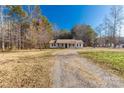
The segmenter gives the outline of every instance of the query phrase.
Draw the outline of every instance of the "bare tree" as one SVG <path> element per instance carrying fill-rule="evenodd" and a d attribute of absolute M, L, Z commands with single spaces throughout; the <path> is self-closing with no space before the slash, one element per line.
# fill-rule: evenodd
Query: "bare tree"
<path fill-rule="evenodd" d="M 102 47 L 104 42 L 102 42 L 103 33 L 102 35 L 103 31 L 103 24 L 101 24 L 97 26 L 96 29 L 96 30 L 98 34 L 97 42 L 100 48 L 101 45 Z"/>
<path fill-rule="evenodd" d="M 45 48 L 47 48 L 48 42 L 49 42 L 51 38 L 49 33 L 44 31 L 39 32 L 37 33 L 38 35 L 37 36 L 38 44 L 40 49 Z"/>
<path fill-rule="evenodd" d="M 5 51 L 5 49 L 15 49 L 32 48 L 46 48 L 50 39 L 51 39 L 52 35 L 51 36 L 52 30 L 52 26 L 48 19 L 40 13 L 40 6 L 27 6 L 27 10 L 23 10 L 23 7 L 21 6 L 17 6 L 13 5 L 11 6 L 0 6 L 0 49 L 1 47 L 2 51 Z M 33 11 L 35 11 L 36 12 L 34 16 L 34 19 L 33 16 Z M 5 9 L 7 9 L 7 13 L 5 13 Z"/>
<path fill-rule="evenodd" d="M 109 47 L 107 46 L 112 47 L 116 47 L 117 44 L 119 44 L 121 35 L 121 30 L 123 23 L 123 17 L 124 19 L 123 14 L 123 7 L 121 6 L 112 6 L 111 9 L 110 14 L 109 16 L 105 16 L 104 20 L 103 21 L 102 26 L 101 24 L 96 28 L 98 29 L 96 29 L 99 34 L 99 44 L 101 41 L 103 45 L 103 42 L 106 47 Z"/>
<path fill-rule="evenodd" d="M 1 31 L 2 43 L 2 51 L 5 51 L 5 47 L 4 36 L 4 19 L 3 10 L 4 6 L 0 6 L 0 17 L 1 27 Z"/>
<path fill-rule="evenodd" d="M 121 26 L 122 26 L 123 16 L 123 7 L 121 6 L 112 6 L 110 14 L 110 21 L 111 29 L 110 29 L 112 33 L 112 37 L 113 41 L 112 41 L 114 45 L 115 48 L 117 44 L 117 38 L 116 40 L 117 36 L 117 35 L 119 31 Z"/>
<path fill-rule="evenodd" d="M 105 42 L 105 47 L 111 47 L 112 42 L 111 38 L 110 27 L 110 21 L 108 17 L 106 15 L 103 21 L 103 30 Z"/>

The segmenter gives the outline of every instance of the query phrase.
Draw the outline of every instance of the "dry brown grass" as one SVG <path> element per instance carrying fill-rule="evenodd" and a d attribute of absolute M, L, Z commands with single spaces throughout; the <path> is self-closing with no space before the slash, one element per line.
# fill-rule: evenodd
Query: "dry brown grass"
<path fill-rule="evenodd" d="M 4 52 L 0 52 L 0 61 L 10 60 L 17 59 L 21 57 L 31 56 L 36 55 L 40 55 L 38 54 L 43 55 L 48 52 L 52 52 L 54 50 L 48 49 L 43 49 L 42 51 L 36 50 L 24 50 L 16 51 Z"/>
<path fill-rule="evenodd" d="M 0 87 L 50 87 L 52 83 L 50 75 L 51 71 L 51 68 L 54 62 L 53 63 L 53 58 L 51 54 L 51 51 L 53 50 L 45 50 L 43 51 L 37 51 L 27 52 L 23 52 L 7 53 L 3 55 L 6 57 L 2 58 L 3 60 L 4 59 L 3 61 L 1 60 L 0 65 Z M 1 53 L 0 56 L 2 55 Z"/>
<path fill-rule="evenodd" d="M 51 74 L 51 68 L 53 67 L 54 61 L 54 56 L 52 55 L 56 54 L 56 51 L 60 51 L 64 53 L 64 50 L 67 50 L 65 49 L 45 49 L 41 51 L 37 50 L 32 50 L 14 51 L 10 52 L 0 53 L 0 87 L 51 87 L 52 83 Z M 81 51 L 115 51 L 124 51 L 124 49 L 114 49 L 96 48 L 84 48 L 82 49 L 76 49 L 74 50 Z"/>

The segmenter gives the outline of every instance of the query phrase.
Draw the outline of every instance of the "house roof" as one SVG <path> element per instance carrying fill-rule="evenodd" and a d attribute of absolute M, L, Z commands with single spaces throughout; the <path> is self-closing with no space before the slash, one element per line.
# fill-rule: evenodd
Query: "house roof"
<path fill-rule="evenodd" d="M 49 43 L 55 43 L 55 40 L 50 40 Z"/>
<path fill-rule="evenodd" d="M 83 43 L 83 41 L 81 40 L 76 40 L 76 43 Z"/>
<path fill-rule="evenodd" d="M 76 41 L 72 39 L 59 39 L 55 42 L 58 43 L 67 43 L 72 44 L 76 43 Z"/>
<path fill-rule="evenodd" d="M 52 40 L 48 43 L 61 43 L 62 44 L 66 43 L 71 44 L 79 43 L 83 43 L 83 41 L 81 40 L 69 39 L 59 39 L 55 40 Z"/>

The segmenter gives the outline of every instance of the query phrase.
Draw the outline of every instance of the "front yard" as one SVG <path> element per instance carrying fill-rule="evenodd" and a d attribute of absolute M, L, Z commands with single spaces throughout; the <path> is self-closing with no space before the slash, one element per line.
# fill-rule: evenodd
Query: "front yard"
<path fill-rule="evenodd" d="M 92 61 L 106 69 L 110 70 L 115 73 L 123 77 L 124 79 L 124 52 L 122 51 L 120 52 L 119 48 L 117 52 L 117 50 L 115 51 L 116 50 L 112 51 L 108 51 L 104 50 L 105 51 L 101 50 L 103 51 L 99 50 L 101 51 L 90 51 L 92 52 L 88 51 L 79 52 L 81 56 L 88 58 L 92 60 L 94 60 Z"/>
<path fill-rule="evenodd" d="M 0 54 L 1 59 L 0 60 L 0 87 L 50 87 L 52 83 L 52 82 L 50 78 L 51 69 L 50 69 L 53 64 L 52 56 L 51 55 L 51 51 L 53 50 L 45 50 L 41 51 L 23 51 L 11 53 L 12 52 L 8 53 Z"/>
<path fill-rule="evenodd" d="M 120 76 L 124 77 L 124 50 L 122 49 L 112 49 L 88 48 L 84 48 L 82 49 L 45 49 L 41 51 L 37 50 L 24 50 L 12 52 L 0 53 L 0 87 L 40 87 L 52 87 L 53 82 L 51 70 L 57 60 L 55 60 L 55 56 L 59 56 L 60 58 L 60 60 L 57 62 L 62 61 L 64 62 L 69 61 L 70 64 L 72 60 L 73 62 L 74 60 L 73 60 L 74 59 L 68 56 L 73 55 L 77 61 L 79 61 L 80 57 L 77 56 L 77 50 L 81 56 L 88 58 L 92 61 L 99 65 L 105 69 L 113 72 Z M 63 57 L 66 59 L 61 59 Z M 74 66 L 75 68 L 76 70 L 76 66 Z M 77 62 L 75 63 L 77 64 L 78 62 L 74 61 Z M 68 57 L 68 59 L 65 58 Z M 70 61 L 68 60 L 69 58 L 70 60 Z"/>

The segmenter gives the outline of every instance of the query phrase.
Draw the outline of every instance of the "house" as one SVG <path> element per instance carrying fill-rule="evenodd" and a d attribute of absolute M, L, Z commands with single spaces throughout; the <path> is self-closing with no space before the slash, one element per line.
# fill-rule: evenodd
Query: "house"
<path fill-rule="evenodd" d="M 117 45 L 116 48 L 124 48 L 124 42 L 119 42 L 121 43 Z"/>
<path fill-rule="evenodd" d="M 82 40 L 68 39 L 59 39 L 55 40 L 52 40 L 49 42 L 50 48 L 83 48 L 83 41 Z"/>
<path fill-rule="evenodd" d="M 120 37 L 118 41 L 119 41 L 117 45 L 116 44 L 116 48 L 124 48 L 124 37 Z"/>
<path fill-rule="evenodd" d="M 120 48 L 124 48 L 124 43 L 122 44 L 120 44 Z"/>

